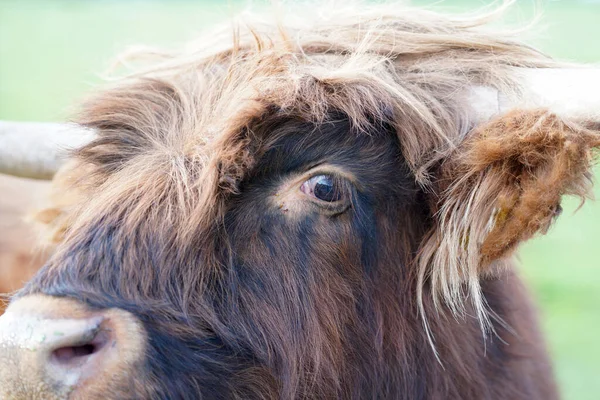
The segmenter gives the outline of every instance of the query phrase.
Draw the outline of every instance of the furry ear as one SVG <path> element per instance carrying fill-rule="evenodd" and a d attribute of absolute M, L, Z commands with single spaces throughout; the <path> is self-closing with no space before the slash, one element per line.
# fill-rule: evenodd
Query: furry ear
<path fill-rule="evenodd" d="M 45 247 L 51 249 L 63 240 L 66 232 L 72 221 L 73 210 L 81 201 L 83 195 L 82 190 L 86 183 L 86 179 L 91 173 L 90 166 L 72 160 L 60 167 L 53 178 L 52 185 L 49 195 L 49 204 L 44 208 L 39 209 L 29 215 L 29 220 L 37 226 L 39 234 L 38 238 L 38 242 Z"/>
<path fill-rule="evenodd" d="M 434 206 L 435 224 L 420 251 L 420 279 L 422 284 L 429 280 L 436 305 L 443 301 L 457 316 L 465 312 L 464 298 L 469 297 L 484 326 L 487 319 L 484 300 L 481 295 L 479 280 L 482 274 L 493 272 L 493 267 L 511 254 L 518 244 L 530 238 L 538 232 L 545 233 L 560 211 L 561 197 L 566 194 L 581 196 L 582 200 L 590 196 L 593 149 L 600 146 L 600 133 L 575 122 L 566 121 L 546 110 L 514 110 L 475 129 L 469 136 L 441 165 L 438 173 L 437 202 Z"/>

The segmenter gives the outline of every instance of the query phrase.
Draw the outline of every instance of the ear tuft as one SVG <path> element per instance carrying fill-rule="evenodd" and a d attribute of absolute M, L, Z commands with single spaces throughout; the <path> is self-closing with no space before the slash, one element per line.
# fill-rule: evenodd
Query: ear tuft
<path fill-rule="evenodd" d="M 532 111 L 522 111 L 516 110 L 478 129 L 459 152 L 459 156 L 447 166 L 462 176 L 455 176 L 455 183 L 447 191 L 447 198 L 466 199 L 472 197 L 468 183 L 478 183 L 486 192 L 485 197 L 494 207 L 490 220 L 489 231 L 480 236 L 480 251 L 483 266 L 510 253 L 518 243 L 528 239 L 538 232 L 545 233 L 559 212 L 561 197 L 566 194 L 580 196 L 582 200 L 589 196 L 591 187 L 590 170 L 593 148 L 600 145 L 600 136 L 573 123 L 567 123 L 557 116 L 544 110 Z M 489 218 L 486 214 L 479 216 L 474 212 L 471 218 Z"/>
<path fill-rule="evenodd" d="M 564 120 L 546 110 L 514 110 L 474 130 L 470 135 L 440 167 L 437 191 L 439 195 L 435 226 L 420 252 L 421 283 L 429 278 L 436 305 L 441 298 L 455 314 L 464 314 L 464 298 L 470 297 L 479 317 L 486 321 L 484 300 L 480 292 L 479 279 L 481 274 L 492 272 L 492 264 L 509 256 L 518 244 L 539 232 L 545 233 L 560 212 L 561 197 L 566 194 L 580 196 L 583 200 L 591 194 L 591 168 L 594 148 L 600 146 L 600 134 L 577 123 Z"/>

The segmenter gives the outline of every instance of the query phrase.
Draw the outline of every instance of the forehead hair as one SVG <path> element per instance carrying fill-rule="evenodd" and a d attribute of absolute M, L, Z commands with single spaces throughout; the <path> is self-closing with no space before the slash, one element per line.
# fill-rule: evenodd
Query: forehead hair
<path fill-rule="evenodd" d="M 398 134 L 404 155 L 419 182 L 426 185 L 429 168 L 453 150 L 472 126 L 465 113 L 467 105 L 456 96 L 459 89 L 475 85 L 491 86 L 509 93 L 517 86 L 512 84 L 511 67 L 544 67 L 554 64 L 547 57 L 502 35 L 485 32 L 485 25 L 495 14 L 483 15 L 473 19 L 453 18 L 396 4 L 326 8 L 303 7 L 264 18 L 249 14 L 240 16 L 236 22 L 220 25 L 178 51 L 170 53 L 153 52 L 129 54 L 133 58 L 144 59 L 140 68 L 86 103 L 78 122 L 99 130 L 101 137 L 122 136 L 121 142 L 133 141 L 135 145 L 118 147 L 120 160 L 94 160 L 89 151 L 82 152 L 83 159 L 108 170 L 118 161 L 136 162 L 135 153 L 171 156 L 178 155 L 204 157 L 203 163 L 210 162 L 208 154 L 218 158 L 229 152 L 253 123 L 274 109 L 320 124 L 331 111 L 344 113 L 358 130 L 367 130 L 374 120 L 390 124 Z M 201 151 L 209 143 L 211 151 Z"/>

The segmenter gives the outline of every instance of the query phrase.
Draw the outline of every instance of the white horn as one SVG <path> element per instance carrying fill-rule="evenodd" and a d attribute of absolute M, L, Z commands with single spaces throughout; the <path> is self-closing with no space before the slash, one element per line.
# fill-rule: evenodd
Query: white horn
<path fill-rule="evenodd" d="M 63 161 L 69 150 L 82 146 L 92 140 L 94 136 L 93 132 L 75 124 L 41 123 L 9 122 L 0 121 L 0 173 L 23 177 L 39 179 L 51 179 Z"/>
<path fill-rule="evenodd" d="M 514 108 L 532 109 L 537 108 L 546 108 L 563 117 L 583 120 L 600 121 L 600 68 L 567 68 L 563 69 L 551 68 L 517 68 L 514 75 L 519 84 L 521 93 L 517 96 L 509 94 L 500 93 L 495 89 L 480 86 L 470 88 L 467 95 L 467 102 L 471 105 L 470 120 L 477 123 L 485 121 L 496 115 L 501 114 Z"/>

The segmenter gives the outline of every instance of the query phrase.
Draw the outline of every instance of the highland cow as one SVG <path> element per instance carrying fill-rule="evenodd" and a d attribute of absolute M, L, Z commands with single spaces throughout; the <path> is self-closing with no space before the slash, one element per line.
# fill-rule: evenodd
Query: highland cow
<path fill-rule="evenodd" d="M 532 304 L 515 271 L 512 255 L 519 243 L 546 229 L 559 214 L 561 195 L 588 195 L 593 148 L 600 145 L 600 71 L 583 67 L 567 68 L 530 47 L 484 29 L 488 16 L 466 20 L 408 8 L 380 5 L 317 13 L 297 23 L 280 16 L 272 23 L 248 19 L 232 31 L 229 23 L 176 53 L 153 53 L 150 64 L 99 91 L 83 104 L 76 125 L 59 132 L 86 132 L 92 139 L 76 147 L 54 177 L 54 205 L 38 213 L 54 252 L 48 262 L 15 297 L 0 322 L 0 392 L 4 398 L 109 399 L 235 399 L 349 398 L 356 399 L 552 399 L 558 396 Z M 4 161 L 3 169 L 19 175 L 48 174 L 26 153 L 16 166 Z"/>

